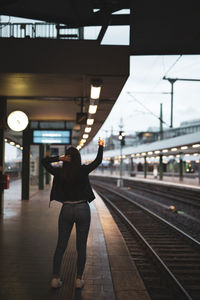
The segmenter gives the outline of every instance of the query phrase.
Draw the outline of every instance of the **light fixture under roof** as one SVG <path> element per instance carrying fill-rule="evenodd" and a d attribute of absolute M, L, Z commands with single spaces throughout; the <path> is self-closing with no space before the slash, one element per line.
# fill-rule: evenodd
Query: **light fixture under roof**
<path fill-rule="evenodd" d="M 95 114 L 97 110 L 97 105 L 95 105 L 91 104 L 90 106 L 89 104 L 89 111 L 88 109 L 89 114 Z"/>
<path fill-rule="evenodd" d="M 87 125 L 89 125 L 89 126 L 93 125 L 94 121 L 94 119 L 92 119 L 88 118 L 87 121 Z"/>
<path fill-rule="evenodd" d="M 193 148 L 197 148 L 200 147 L 200 144 L 196 144 L 192 145 Z"/>
<path fill-rule="evenodd" d="M 91 131 L 91 127 L 86 127 L 85 130 L 86 133 L 90 133 Z"/>
<path fill-rule="evenodd" d="M 88 134 L 83 134 L 83 139 L 86 139 L 90 136 Z"/>
<path fill-rule="evenodd" d="M 184 150 L 188 149 L 188 146 L 182 146 L 181 149 Z"/>
<path fill-rule="evenodd" d="M 101 90 L 102 83 L 101 80 L 92 80 L 91 84 L 91 88 L 90 97 L 92 99 L 99 99 Z"/>

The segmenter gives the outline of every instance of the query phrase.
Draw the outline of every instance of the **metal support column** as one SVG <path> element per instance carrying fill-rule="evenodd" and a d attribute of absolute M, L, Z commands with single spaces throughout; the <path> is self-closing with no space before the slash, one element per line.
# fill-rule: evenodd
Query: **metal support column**
<path fill-rule="evenodd" d="M 44 171 L 43 164 L 42 166 L 41 160 L 44 156 L 44 145 L 42 144 L 40 145 L 39 146 L 39 190 L 43 190 L 44 188 Z"/>
<path fill-rule="evenodd" d="M 163 157 L 164 156 L 160 155 L 159 171 L 159 179 L 162 180 L 163 178 Z"/>
<path fill-rule="evenodd" d="M 4 191 L 2 187 L 2 176 L 4 172 L 5 151 L 4 132 L 6 124 L 6 114 L 7 102 L 7 98 L 5 97 L 0 97 L 0 214 L 3 214 L 4 204 Z"/>
<path fill-rule="evenodd" d="M 46 171 L 46 177 L 45 175 L 46 179 L 46 184 L 49 184 L 50 182 L 50 176 L 49 172 Z M 46 156 L 50 156 L 50 146 L 48 143 L 46 146 Z"/>
<path fill-rule="evenodd" d="M 182 155 L 180 155 L 179 170 L 179 181 L 182 182 L 183 180 L 183 160 Z"/>
<path fill-rule="evenodd" d="M 148 177 L 147 176 L 147 164 L 146 155 L 144 158 L 144 178 Z"/>
<path fill-rule="evenodd" d="M 27 127 L 23 132 L 23 145 L 22 164 L 22 200 L 29 200 L 29 192 L 30 174 L 30 139 L 31 137 L 30 128 L 28 125 Z"/>
<path fill-rule="evenodd" d="M 198 163 L 198 182 L 200 185 L 200 163 Z"/>

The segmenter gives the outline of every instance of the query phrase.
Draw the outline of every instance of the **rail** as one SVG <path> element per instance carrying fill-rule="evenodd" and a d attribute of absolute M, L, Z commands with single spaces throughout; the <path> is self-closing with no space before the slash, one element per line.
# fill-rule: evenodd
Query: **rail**
<path fill-rule="evenodd" d="M 37 38 L 58 39 L 83 39 L 83 28 L 72 29 L 67 28 L 66 26 L 52 23 L 44 23 L 38 22 L 40 23 L 0 23 L 0 38 L 29 38 L 33 39 Z"/>
<path fill-rule="evenodd" d="M 94 186 L 95 186 L 97 192 L 122 218 L 127 223 L 129 228 L 135 232 L 140 240 L 144 244 L 146 249 L 160 266 L 163 272 L 165 272 L 173 285 L 181 294 L 181 299 L 188 299 L 192 300 L 195 293 L 192 288 L 192 283 L 186 280 L 179 273 L 179 269 L 180 265 L 183 265 L 183 275 L 190 271 L 190 276 L 192 276 L 193 283 L 197 278 L 195 271 L 196 265 L 191 267 L 189 270 L 182 260 L 185 255 L 188 260 L 195 258 L 199 259 L 199 249 L 200 243 L 196 240 L 151 211 L 139 204 L 122 193 L 113 190 L 106 184 L 99 184 L 95 182 Z M 172 250 L 172 257 L 173 255 L 177 258 L 171 260 L 168 252 Z M 150 221 L 148 215 L 152 217 L 156 221 L 154 222 Z M 168 250 L 166 250 L 167 245 L 169 245 Z M 110 196 L 114 194 L 114 198 Z M 106 191 L 106 197 L 105 194 L 105 189 Z M 191 296 L 190 293 L 194 295 Z"/>

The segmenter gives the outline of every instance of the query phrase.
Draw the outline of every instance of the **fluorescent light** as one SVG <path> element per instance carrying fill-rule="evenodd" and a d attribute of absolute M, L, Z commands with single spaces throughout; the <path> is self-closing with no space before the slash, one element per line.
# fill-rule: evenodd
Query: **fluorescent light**
<path fill-rule="evenodd" d="M 190 154 L 185 154 L 185 158 L 186 157 L 190 156 Z"/>
<path fill-rule="evenodd" d="M 81 143 L 83 143 L 83 145 L 86 141 L 86 139 L 81 139 Z"/>
<path fill-rule="evenodd" d="M 89 137 L 89 134 L 83 134 L 83 138 L 86 139 Z"/>
<path fill-rule="evenodd" d="M 145 156 L 146 154 L 146 152 L 143 152 L 142 155 Z"/>
<path fill-rule="evenodd" d="M 87 111 L 91 114 L 95 114 L 97 110 L 97 105 L 89 105 L 89 111 Z"/>
<path fill-rule="evenodd" d="M 11 141 L 10 144 L 11 145 L 13 145 L 14 147 L 15 143 Z"/>
<path fill-rule="evenodd" d="M 162 151 L 163 153 L 167 153 L 169 151 L 167 149 L 163 149 Z"/>
<path fill-rule="evenodd" d="M 15 146 L 18 148 L 20 148 L 20 145 L 18 144 Z"/>
<path fill-rule="evenodd" d="M 200 147 L 200 144 L 196 144 L 192 145 L 193 148 L 197 148 Z"/>
<path fill-rule="evenodd" d="M 161 151 L 157 150 L 153 152 L 156 154 L 159 154 L 160 152 Z"/>
<path fill-rule="evenodd" d="M 93 79 L 91 83 L 91 90 L 90 95 L 91 99 L 99 99 L 101 90 L 102 82 L 101 80 L 97 79 Z"/>
<path fill-rule="evenodd" d="M 85 130 L 86 133 L 90 133 L 91 129 L 91 127 L 86 127 Z"/>
<path fill-rule="evenodd" d="M 92 85 L 91 86 L 91 94 L 90 95 L 91 99 L 99 99 L 101 90 L 101 85 L 100 87 L 96 87 Z"/>
<path fill-rule="evenodd" d="M 148 151 L 148 155 L 152 155 L 153 153 L 151 150 L 149 153 Z"/>
<path fill-rule="evenodd" d="M 140 153 L 137 153 L 136 156 L 140 156 Z"/>
<path fill-rule="evenodd" d="M 184 150 L 188 149 L 188 146 L 182 146 L 181 149 Z"/>
<path fill-rule="evenodd" d="M 199 153 L 195 153 L 192 155 L 197 156 L 199 155 Z"/>
<path fill-rule="evenodd" d="M 136 154 L 131 154 L 131 157 L 134 157 L 135 155 Z"/>
<path fill-rule="evenodd" d="M 87 119 L 87 125 L 93 125 L 94 121 L 94 119 Z"/>
<path fill-rule="evenodd" d="M 171 151 L 177 151 L 177 148 L 171 148 Z"/>

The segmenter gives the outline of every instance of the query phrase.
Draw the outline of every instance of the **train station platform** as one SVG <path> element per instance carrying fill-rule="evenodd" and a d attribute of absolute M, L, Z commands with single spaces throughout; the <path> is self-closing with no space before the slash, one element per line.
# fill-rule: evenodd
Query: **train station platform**
<path fill-rule="evenodd" d="M 63 281 L 63 286 L 59 289 L 55 290 L 50 287 L 50 282 L 52 270 L 52 260 L 57 240 L 57 222 L 61 204 L 53 200 L 50 209 L 48 206 L 50 190 L 47 188 L 41 191 L 32 188 L 30 200 L 20 200 L 20 180 L 11 183 L 10 189 L 5 192 L 5 214 L 1 216 L 0 229 L 0 300 L 30 300 L 34 299 L 48 300 L 61 299 L 69 300 L 73 299 L 92 300 L 108 300 L 135 299 L 145 300 L 150 299 L 134 263 L 129 254 L 127 248 L 119 230 L 108 210 L 100 197 L 96 194 L 96 200 L 90 204 L 92 216 L 91 228 L 89 234 L 87 252 L 87 261 L 84 274 L 85 285 L 82 290 L 75 289 L 74 284 L 76 273 L 75 231 L 74 228 L 67 249 L 64 255 L 61 272 L 61 278 Z"/>
<path fill-rule="evenodd" d="M 143 177 L 145 176 L 138 175 L 134 177 L 132 177 L 126 174 L 125 174 L 121 177 L 125 180 L 129 180 L 138 181 L 155 184 L 169 186 L 179 187 L 183 189 L 188 189 L 193 190 L 200 191 L 200 185 L 198 181 L 193 179 L 188 178 L 184 178 L 184 181 L 182 182 L 179 181 L 178 178 L 174 177 L 166 176 L 163 177 L 163 180 L 159 180 L 158 178 L 154 178 L 153 176 L 149 176 L 146 178 Z M 106 171 L 103 172 L 94 170 L 96 171 L 93 171 L 92 176 L 112 177 L 112 178 L 119 179 L 120 175 L 115 173 L 114 174 L 110 174 L 110 172 Z"/>

